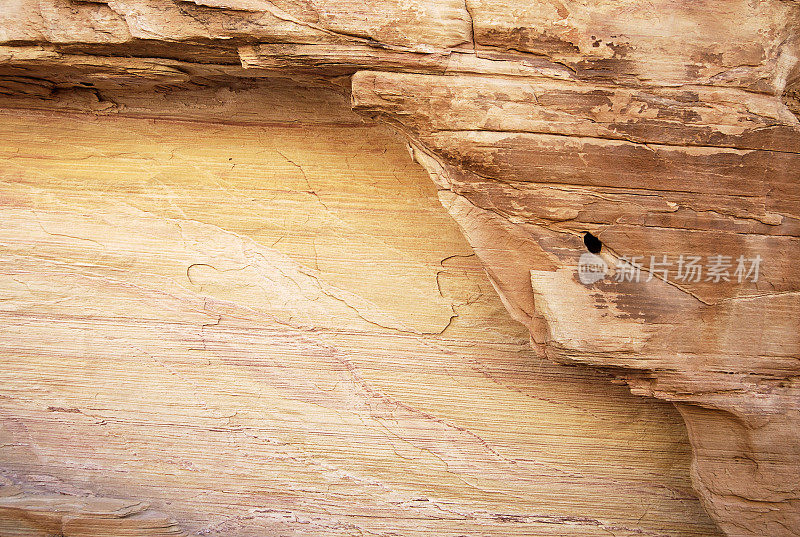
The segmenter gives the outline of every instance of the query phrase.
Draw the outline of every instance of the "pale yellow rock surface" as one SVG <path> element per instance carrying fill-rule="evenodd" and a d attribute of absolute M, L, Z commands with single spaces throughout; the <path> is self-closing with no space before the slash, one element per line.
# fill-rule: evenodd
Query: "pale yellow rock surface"
<path fill-rule="evenodd" d="M 367 2 L 316 0 L 15 0 L 0 9 L 0 107 L 44 112 L 34 132 L 64 140 L 48 125 L 63 113 L 88 113 L 98 121 L 145 120 L 202 122 L 206 127 L 183 142 L 200 149 L 203 136 L 220 136 L 217 124 L 249 128 L 290 124 L 305 136 L 286 140 L 278 161 L 297 175 L 283 193 L 308 207 L 307 212 L 285 211 L 284 222 L 245 227 L 239 206 L 255 208 L 263 197 L 210 203 L 194 179 L 172 184 L 170 165 L 155 173 L 169 199 L 195 188 L 197 210 L 177 205 L 195 223 L 180 232 L 202 235 L 199 224 L 230 227 L 236 235 L 285 254 L 314 273 L 272 259 L 273 271 L 253 262 L 270 256 L 243 244 L 240 257 L 225 257 L 225 238 L 204 246 L 202 262 L 180 257 L 192 289 L 229 295 L 209 303 L 271 304 L 274 320 L 294 327 L 372 327 L 411 337 L 454 337 L 465 329 L 471 342 L 482 331 L 464 328 L 466 299 L 454 306 L 438 273 L 435 289 L 424 266 L 447 263 L 438 254 L 422 260 L 420 248 L 397 225 L 413 221 L 410 212 L 377 231 L 363 222 L 398 212 L 397 187 L 374 196 L 357 189 L 360 207 L 330 199 L 325 166 L 299 162 L 298 148 L 312 148 L 333 130 L 361 125 L 347 109 L 388 124 L 411 145 L 411 154 L 436 184 L 436 196 L 460 229 L 509 315 L 528 329 L 535 359 L 594 366 L 627 384 L 632 392 L 673 402 L 684 418 L 692 447 L 691 483 L 707 512 L 729 537 L 800 536 L 800 287 L 800 4 L 792 0 L 709 2 L 636 1 L 382 0 Z M 683 281 L 674 273 L 633 283 L 606 278 L 585 286 L 577 277 L 587 231 L 600 239 L 607 264 L 637 256 L 641 259 L 725 256 L 764 260 L 757 280 Z M 331 218 L 346 205 L 359 215 L 341 219 L 357 236 L 347 248 L 331 238 Z M 104 191 L 95 198 L 120 203 L 130 213 L 156 214 L 152 201 Z M 371 263 L 367 276 L 391 271 L 408 291 L 377 286 L 348 262 Z M 93 156 L 74 148 L 87 167 L 81 177 L 95 179 L 116 153 Z M 273 154 L 266 140 L 243 145 L 238 157 Z M 519 333 L 492 314 L 481 325 L 497 334 Z M 231 284 L 237 278 L 277 282 L 271 290 Z M 74 193 L 62 206 L 89 207 L 88 197 Z M 144 234 L 148 248 L 162 243 L 162 228 Z M 101 232 L 89 209 L 79 227 Z M 354 139 L 344 135 L 327 154 L 336 155 Z M 137 268 L 155 258 L 133 255 L 126 263 Z M 40 160 L 51 144 L 28 144 Z M 124 300 L 110 299 L 102 306 L 127 311 Z M 80 133 L 87 141 L 96 138 L 94 125 Z M 20 173 L 33 168 L 11 155 Z M 135 248 L 143 238 L 117 238 Z M 374 251 L 376 237 L 393 248 Z M 75 227 L 58 219 L 42 225 Z M 418 253 L 406 258 L 399 243 Z M 157 257 L 163 268 L 176 256 Z"/>
<path fill-rule="evenodd" d="M 401 138 L 379 125 L 341 122 L 342 109 L 327 107 L 305 122 L 234 125 L 5 110 L 0 117 L 2 168 L 0 395 L 3 474 L 10 499 L 0 500 L 0 531 L 9 535 L 45 535 L 43 519 L 61 521 L 64 536 L 85 535 L 77 518 L 98 534 L 171 535 L 175 529 L 198 535 L 576 535 L 718 535 L 692 493 L 688 473 L 689 447 L 681 418 L 671 406 L 641 399 L 587 370 L 555 365 L 534 356 L 527 346 L 527 331 L 508 316 L 459 230 L 440 204 L 427 174 L 413 163 Z M 131 512 L 92 503 L 119 497 Z"/>

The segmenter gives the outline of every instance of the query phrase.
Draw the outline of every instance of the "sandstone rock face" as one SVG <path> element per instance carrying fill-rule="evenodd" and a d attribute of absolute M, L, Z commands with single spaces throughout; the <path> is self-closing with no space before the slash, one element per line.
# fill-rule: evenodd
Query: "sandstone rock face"
<path fill-rule="evenodd" d="M 3 110 L 0 136 L 2 217 L 0 295 L 0 389 L 2 480 L 0 535 L 86 537 L 128 535 L 159 537 L 176 534 L 260 537 L 267 535 L 347 536 L 360 534 L 445 535 L 637 535 L 720 536 L 691 489 L 690 444 L 679 413 L 669 404 L 640 398 L 588 369 L 555 365 L 530 350 L 527 330 L 509 316 L 461 231 L 442 207 L 428 174 L 411 160 L 403 139 L 384 125 L 363 121 L 350 111 L 347 96 L 328 91 L 302 92 L 292 83 L 273 81 L 245 93 L 234 114 L 251 122 L 153 120 L 133 112 L 104 116 L 49 111 Z M 232 114 L 234 104 L 207 98 L 204 116 Z M 201 101 L 189 91 L 178 102 Z"/>
<path fill-rule="evenodd" d="M 726 535 L 800 535 L 800 322 L 800 255 L 800 5 L 790 1 L 706 3 L 451 1 L 366 2 L 225 0 L 111 0 L 105 1 L 21 0 L 4 7 L 0 17 L 0 90 L 5 108 L 50 111 L 42 118 L 89 111 L 100 121 L 153 118 L 246 124 L 357 124 L 335 101 L 345 94 L 358 114 L 388 123 L 409 140 L 411 155 L 433 178 L 439 200 L 460 227 L 508 313 L 527 328 L 536 354 L 558 362 L 599 367 L 627 383 L 634 393 L 673 401 L 685 420 L 692 447 L 692 481 L 705 507 Z M 331 288 L 291 262 L 243 241 L 240 256 L 221 268 L 209 232 L 194 224 L 180 235 L 202 251 L 202 262 L 174 253 L 198 295 L 157 299 L 189 304 L 229 277 L 249 281 L 288 279 L 264 296 L 281 311 L 308 310 L 303 326 L 348 326 L 349 321 L 423 338 L 449 333 L 458 314 L 438 287 L 374 296 L 375 283 L 358 285 L 341 264 Z M 53 194 L 29 177 L 24 182 L 36 198 L 10 197 L 13 210 L 43 211 L 52 222 L 17 217 L 9 239 L 26 235 L 41 243 L 54 232 L 89 244 L 98 234 L 121 246 L 111 223 L 82 220 L 73 234 L 56 206 L 82 206 L 85 195 Z M 90 264 L 101 264 L 107 276 L 63 273 L 80 260 L 55 243 L 46 279 L 110 277 L 114 270 L 135 270 L 133 259 L 111 261 L 98 251 Z M 579 278 L 587 231 L 603 243 L 597 259 L 609 272 L 588 283 Z M 329 211 L 300 162 L 282 150 L 284 165 L 301 174 L 290 190 Z M 188 179 L 183 185 L 162 185 L 178 221 L 203 222 L 179 206 L 174 188 L 196 189 Z M 154 251 L 168 243 L 163 221 L 140 221 L 154 242 L 140 251 Z M 35 137 L 9 152 L 9 162 L 34 158 Z M 678 272 L 690 258 L 700 258 L 704 272 L 694 279 Z M 213 317 L 253 318 L 212 301 Z M 225 302 L 257 311 L 250 290 Z M 374 260 L 374 251 L 365 244 L 340 258 Z M 231 327 L 216 344 L 229 344 L 247 330 Z M 235 274 L 256 259 L 268 264 L 251 275 Z M 31 259 L 20 246 L 14 266 L 21 271 Z M 12 133 L 38 129 L 8 118 Z M 242 155 L 257 155 L 263 141 L 241 147 Z M 124 284 L 106 307 L 126 303 Z M 373 207 L 392 207 L 395 199 L 375 197 Z M 300 301 L 290 282 L 308 294 L 313 305 Z M 291 226 L 275 245 L 299 235 Z M 205 298 L 196 309 L 202 317 L 210 306 Z M 109 199 L 106 187 L 88 190 Z M 394 237 L 371 229 L 364 236 Z M 164 269 L 164 285 L 177 269 Z M 248 194 L 238 204 L 256 203 Z M 192 370 L 190 362 L 171 366 Z M 323 348 L 345 345 L 331 340 Z"/>

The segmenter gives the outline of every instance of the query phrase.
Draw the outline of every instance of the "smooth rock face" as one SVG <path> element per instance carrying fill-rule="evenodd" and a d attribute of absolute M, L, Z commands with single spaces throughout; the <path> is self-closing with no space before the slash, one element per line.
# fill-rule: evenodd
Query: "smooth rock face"
<path fill-rule="evenodd" d="M 689 474 L 690 448 L 680 415 L 668 404 L 639 398 L 588 369 L 555 365 L 531 352 L 526 329 L 509 317 L 462 233 L 440 205 L 428 175 L 412 161 L 401 138 L 384 126 L 361 122 L 342 97 L 322 90 L 302 96 L 291 85 L 274 83 L 262 99 L 293 100 L 294 111 L 274 109 L 269 122 L 248 125 L 5 110 L 1 119 L 2 243 L 0 405 L 4 496 L 0 501 L 0 535 L 113 535 L 352 535 L 361 533 L 521 535 L 719 535 L 693 494 Z"/>
<path fill-rule="evenodd" d="M 391 124 L 411 141 L 412 154 L 436 182 L 439 199 L 461 228 L 511 317 L 527 326 L 537 356 L 607 369 L 638 393 L 674 401 L 686 422 L 693 449 L 692 481 L 708 511 L 727 535 L 800 535 L 800 348 L 798 247 L 800 242 L 800 4 L 789 1 L 707 3 L 625 2 L 307 2 L 125 0 L 82 2 L 48 0 L 11 3 L 0 16 L 0 92 L 7 108 L 93 112 L 100 117 L 132 116 L 259 124 L 282 120 L 275 107 L 287 107 L 321 130 L 313 109 L 332 109 L 334 125 L 353 122 L 324 91 L 316 103 L 309 88 L 324 85 L 349 92 L 355 111 Z M 448 332 L 454 319 L 438 287 L 434 293 L 422 286 L 417 293 L 395 292 L 385 305 L 367 311 L 337 295 L 310 308 L 337 327 L 355 310 L 362 322 L 414 334 Z M 608 275 L 587 285 L 579 278 L 586 231 L 600 238 Z M 187 270 L 186 277 L 206 288 L 226 271 L 207 259 Z M 698 256 L 705 272 L 696 279 L 679 277 L 678 264 Z M 367 242 L 362 249 L 341 252 L 341 260 L 371 260 L 376 255 Z M 290 311 L 297 293 L 277 291 L 268 301 Z M 335 271 L 348 286 L 358 281 L 342 263 Z M 362 210 L 366 213 L 397 202 L 380 197 Z M 310 183 L 292 190 L 323 202 Z M 634 258 L 645 268 L 636 282 L 636 268 L 619 261 Z M 277 244 L 291 244 L 298 231 L 290 227 Z M 287 78 L 262 92 L 264 77 Z M 351 293 L 370 295 L 375 286 L 365 284 Z M 303 166 L 286 153 L 286 166 Z M 758 258 L 759 274 L 746 272 Z M 708 272 L 714 258 L 721 273 Z"/>

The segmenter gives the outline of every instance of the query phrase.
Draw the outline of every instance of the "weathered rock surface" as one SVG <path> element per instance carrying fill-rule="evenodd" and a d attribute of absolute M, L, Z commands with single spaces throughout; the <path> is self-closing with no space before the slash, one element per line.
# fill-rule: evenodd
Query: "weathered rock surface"
<path fill-rule="evenodd" d="M 274 103 L 266 122 L 248 124 L 161 120 L 136 117 L 5 110 L 0 121 L 2 197 L 0 337 L 0 437 L 3 477 L 22 494 L 0 504 L 0 533 L 52 510 L 63 520 L 63 504 L 89 503 L 69 515 L 83 517 L 97 499 L 122 498 L 125 505 L 146 505 L 162 520 L 145 531 L 128 515 L 97 516 L 85 535 L 65 524 L 64 536 L 126 535 L 110 522 L 129 523 L 147 537 L 169 535 L 173 518 L 187 534 L 257 537 L 278 534 L 319 536 L 394 533 L 405 535 L 638 535 L 718 536 L 690 487 L 690 444 L 680 416 L 670 404 L 639 398 L 590 370 L 556 365 L 530 351 L 527 330 L 510 318 L 461 232 L 441 206 L 429 175 L 411 160 L 403 140 L 384 125 L 361 122 L 344 96 L 322 91 L 305 94 L 289 83 L 251 90 L 236 116 L 244 117 L 249 103 Z M 291 111 L 277 104 L 292 101 Z"/>
<path fill-rule="evenodd" d="M 323 86 L 350 93 L 354 110 L 389 123 L 410 139 L 413 156 L 433 177 L 440 200 L 461 228 L 510 314 L 527 327 L 538 356 L 603 368 L 629 384 L 634 392 L 675 402 L 686 423 L 693 448 L 692 481 L 709 513 L 727 535 L 800 535 L 800 322 L 800 255 L 800 4 L 790 1 L 708 3 L 435 1 L 315 2 L 119 0 L 85 2 L 27 0 L 7 5 L 0 16 L 0 90 L 5 108 L 50 110 L 50 114 L 90 110 L 100 117 L 155 117 L 264 125 L 289 108 L 300 122 L 324 129 L 312 111 L 326 106 L 335 93 L 308 89 Z M 369 312 L 319 288 L 327 298 L 311 309 L 340 327 L 354 310 L 363 322 L 422 336 L 448 330 L 453 317 L 444 303 L 445 323 L 428 320 L 424 302 L 441 294 L 398 292 L 390 304 Z M 599 237 L 608 266 L 637 255 L 646 267 L 641 281 L 618 281 L 614 274 L 587 286 L 576 277 L 586 231 Z M 730 256 L 728 279 L 677 279 L 674 263 L 682 256 L 708 258 Z M 245 264 L 243 258 L 222 269 L 209 251 L 185 276 L 208 285 Z M 736 278 L 738 257 L 761 260 L 758 278 Z M 669 273 L 646 270 L 663 257 L 674 262 Z M 316 189 L 301 184 L 291 189 L 323 202 Z M 342 259 L 374 259 L 367 247 Z M 267 302 L 290 304 L 297 296 L 283 293 Z M 374 303 L 369 284 L 353 293 Z M 75 264 L 60 250 L 51 259 Z M 353 122 L 339 111 L 333 123 Z M 241 149 L 252 158 L 260 144 Z M 63 229 L 69 222 L 55 220 L 51 229 Z M 79 240 L 97 242 L 95 231 Z M 304 169 L 287 154 L 285 163 Z"/>

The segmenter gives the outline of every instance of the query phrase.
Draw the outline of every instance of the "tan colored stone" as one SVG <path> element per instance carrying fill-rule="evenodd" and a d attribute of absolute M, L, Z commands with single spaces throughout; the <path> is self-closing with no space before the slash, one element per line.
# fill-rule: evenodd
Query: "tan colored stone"
<path fill-rule="evenodd" d="M 275 110 L 285 107 L 298 113 L 297 123 L 331 135 L 359 122 L 334 104 L 349 96 L 356 112 L 387 122 L 411 141 L 411 153 L 435 181 L 438 198 L 459 225 L 510 315 L 527 327 L 537 356 L 603 368 L 628 383 L 635 393 L 674 401 L 685 419 L 694 450 L 693 477 L 696 490 L 721 529 L 731 536 L 788 536 L 800 534 L 800 440 L 798 243 L 800 239 L 800 103 L 800 6 L 790 1 L 707 3 L 445 1 L 369 2 L 113 0 L 92 2 L 14 2 L 0 17 L 0 89 L 3 107 L 61 114 L 91 111 L 97 119 L 84 137 L 97 140 L 97 126 L 151 118 L 231 124 L 245 130 L 270 121 L 292 122 Z M 277 287 L 262 299 L 278 306 L 282 323 L 300 316 L 310 326 L 386 329 L 410 337 L 451 336 L 459 324 L 436 275 L 434 293 L 427 270 L 402 269 L 414 292 L 382 292 L 375 282 L 354 277 L 351 262 L 392 264 L 401 249 L 377 254 L 372 239 L 398 236 L 368 226 L 349 250 L 329 238 L 326 247 L 340 254 L 329 289 L 316 274 L 291 264 L 292 255 L 309 256 L 306 236 L 327 237 L 331 226 L 320 222 L 313 233 L 277 223 L 288 258 L 269 257 Z M 587 230 L 604 241 L 603 258 L 611 265 L 624 256 L 738 255 L 764 258 L 758 282 L 683 282 L 654 276 L 636 284 L 605 279 L 589 287 L 578 282 L 576 270 Z M 245 258 L 220 268 L 220 244 L 186 270 L 186 279 L 205 290 L 223 288 L 230 303 L 257 311 L 255 291 L 235 278 L 258 279 L 260 273 L 235 275 Z M 315 221 L 337 206 L 314 186 L 326 175 L 313 175 L 287 148 L 282 163 L 301 175 L 286 191 L 313 204 Z M 55 218 L 48 208 L 51 228 L 85 227 L 84 246 L 114 232 L 89 219 Z M 365 205 L 349 225 L 364 226 L 372 212 L 396 213 L 397 198 L 357 195 Z M 172 245 L 159 219 L 139 247 L 147 251 Z M 31 157 L 8 156 L 19 175 L 48 150 L 31 142 Z M 177 277 L 130 258 L 123 267 L 149 266 L 140 285 Z M 218 203 L 198 198 L 202 213 L 223 214 L 224 229 L 239 223 Z M 9 240 L 36 233 L 19 217 L 11 220 Z M 168 187 L 172 204 L 198 181 L 194 178 Z M 49 255 L 69 268 L 79 261 L 61 246 Z M 82 153 L 97 168 L 117 157 Z M 328 126 L 317 118 L 319 109 L 336 110 Z M 81 168 L 81 182 L 97 176 L 95 167 Z M 256 156 L 261 143 L 242 148 L 240 155 Z M 83 194 L 64 203 L 73 210 L 86 200 Z M 96 203 L 115 199 L 102 187 Z M 104 303 L 124 310 L 121 296 Z M 248 206 L 257 196 L 229 201 Z M 156 173 L 161 185 L 174 171 Z M 53 201 L 46 194 L 31 205 Z"/>

